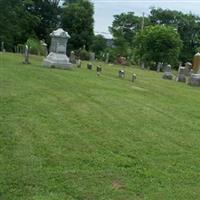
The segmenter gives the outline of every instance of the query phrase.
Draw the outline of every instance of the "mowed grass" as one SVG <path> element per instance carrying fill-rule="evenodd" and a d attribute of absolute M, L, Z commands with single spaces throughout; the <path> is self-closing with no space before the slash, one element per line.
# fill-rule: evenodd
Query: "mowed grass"
<path fill-rule="evenodd" d="M 85 62 L 81 69 L 68 70 L 48 69 L 41 67 L 42 57 L 31 56 L 31 65 L 22 65 L 23 58 L 21 54 L 0 54 L 0 200 L 135 200 L 150 199 L 155 200 L 200 199 L 200 88 L 192 87 L 185 84 L 161 79 L 162 74 L 125 67 L 126 77 L 123 81 L 116 76 L 120 66 L 114 66 L 102 64 L 103 69 L 102 76 L 97 77 L 95 70 L 87 71 Z M 137 75 L 137 80 L 134 84 L 130 80 L 133 70 Z"/>

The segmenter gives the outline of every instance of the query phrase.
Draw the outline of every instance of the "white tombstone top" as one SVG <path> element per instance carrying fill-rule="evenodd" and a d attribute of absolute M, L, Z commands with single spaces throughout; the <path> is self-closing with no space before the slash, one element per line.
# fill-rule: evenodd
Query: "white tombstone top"
<path fill-rule="evenodd" d="M 200 55 L 200 53 L 199 52 L 195 54 L 195 57 L 199 57 Z"/>
<path fill-rule="evenodd" d="M 70 38 L 70 34 L 69 36 L 68 32 L 65 31 L 61 28 L 58 29 L 54 31 L 49 35 L 52 37 L 66 38 Z"/>

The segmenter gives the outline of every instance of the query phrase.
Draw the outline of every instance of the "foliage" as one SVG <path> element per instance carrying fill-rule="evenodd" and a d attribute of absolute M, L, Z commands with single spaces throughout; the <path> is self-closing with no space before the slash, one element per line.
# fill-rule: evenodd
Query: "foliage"
<path fill-rule="evenodd" d="M 189 60 L 191 61 L 193 56 L 195 52 L 195 49 L 200 46 L 200 17 L 192 14 L 184 14 L 181 12 L 165 9 L 167 10 L 153 8 L 151 11 L 151 14 L 149 18 L 152 24 L 155 25 L 157 24 L 162 25 L 168 25 L 173 27 L 177 30 L 180 35 L 180 37 L 183 42 L 183 48 L 180 55 L 180 59 L 184 62 L 188 61 Z"/>
<path fill-rule="evenodd" d="M 88 51 L 84 49 L 82 49 L 79 54 L 80 59 L 83 60 L 89 60 L 90 59 L 90 55 Z"/>
<path fill-rule="evenodd" d="M 155 26 L 150 26 L 146 28 L 142 31 L 137 34 L 136 41 L 136 51 L 140 59 L 141 60 L 145 62 L 157 62 L 155 63 L 161 62 L 165 63 L 174 64 L 176 63 L 182 46 L 182 42 L 178 33 L 171 27 L 157 25 Z"/>
<path fill-rule="evenodd" d="M 102 53 L 106 48 L 107 47 L 106 40 L 102 35 L 96 35 L 95 37 L 94 35 L 93 42 L 91 48 L 92 51 L 95 52 L 96 56 L 99 56 L 101 51 Z"/>
<path fill-rule="evenodd" d="M 133 49 L 134 45 L 134 39 L 136 34 L 142 27 L 142 17 L 134 16 L 136 15 L 132 12 L 127 12 L 129 13 L 123 13 L 119 15 L 115 15 L 114 17 L 114 21 L 113 22 L 112 27 L 109 28 L 112 35 L 113 35 L 115 48 L 117 49 L 119 55 L 120 54 L 122 56 L 128 56 L 130 49 Z M 145 24 L 147 24 L 147 18 L 145 18 Z"/>
<path fill-rule="evenodd" d="M 33 38 L 29 38 L 26 43 L 29 47 L 30 48 L 30 52 L 31 54 L 40 55 L 45 55 L 44 48 L 42 48 L 40 40 Z"/>
<path fill-rule="evenodd" d="M 70 51 L 75 50 L 81 48 L 85 46 L 85 47 L 88 51 L 92 43 L 93 35 L 94 37 L 93 29 L 93 25 L 94 21 L 93 17 L 94 11 L 93 5 L 90 1 L 80 0 L 78 2 L 72 3 L 67 4 L 63 9 L 62 20 L 62 25 L 65 30 L 67 30 L 71 37 L 68 46 Z"/>

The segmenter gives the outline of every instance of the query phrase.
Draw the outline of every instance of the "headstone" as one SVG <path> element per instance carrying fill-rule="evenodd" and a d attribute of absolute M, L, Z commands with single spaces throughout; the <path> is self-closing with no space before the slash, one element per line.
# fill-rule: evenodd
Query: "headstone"
<path fill-rule="evenodd" d="M 97 76 L 101 76 L 100 75 L 102 71 L 102 68 L 99 64 L 96 69 L 97 73 Z"/>
<path fill-rule="evenodd" d="M 125 71 L 123 70 L 119 70 L 118 73 L 119 78 L 125 78 Z"/>
<path fill-rule="evenodd" d="M 87 63 L 87 68 L 88 70 L 92 70 L 92 66 L 93 67 L 91 63 L 89 63 L 88 65 Z"/>
<path fill-rule="evenodd" d="M 51 42 L 50 51 L 49 55 L 44 59 L 44 66 L 48 67 L 53 68 L 69 69 L 73 66 L 72 65 L 69 61 L 69 59 L 66 55 L 67 44 L 68 40 L 70 37 L 68 33 L 66 32 L 61 28 L 60 28 L 55 31 L 54 31 L 50 34 L 51 38 Z"/>
<path fill-rule="evenodd" d="M 196 53 L 193 59 L 193 72 L 196 73 L 200 70 L 200 54 L 198 51 L 197 55 Z"/>
<path fill-rule="evenodd" d="M 157 66 L 157 72 L 160 72 L 162 68 L 163 65 L 160 61 Z"/>
<path fill-rule="evenodd" d="M 132 75 L 132 82 L 135 82 L 136 78 L 136 74 L 134 72 Z"/>
<path fill-rule="evenodd" d="M 145 68 L 145 63 L 143 61 L 141 64 L 141 69 L 144 70 Z"/>
<path fill-rule="evenodd" d="M 172 80 L 173 78 L 171 67 L 171 65 L 167 65 L 165 69 L 164 76 L 163 74 L 163 79 L 165 79 Z"/>
<path fill-rule="evenodd" d="M 24 59 L 24 63 L 23 61 L 24 64 L 29 64 L 29 49 L 28 45 L 25 45 Z"/>
<path fill-rule="evenodd" d="M 73 64 L 77 63 L 76 62 L 76 57 L 74 51 L 71 51 L 70 56 L 70 62 Z"/>
<path fill-rule="evenodd" d="M 95 59 L 95 53 L 93 52 L 88 53 L 90 54 L 90 61 L 94 61 Z"/>
<path fill-rule="evenodd" d="M 188 63 L 185 63 L 185 74 L 186 76 L 190 76 L 191 75 L 192 65 L 190 62 L 186 62 Z"/>
<path fill-rule="evenodd" d="M 178 72 L 176 79 L 176 81 L 181 82 L 186 82 L 185 71 L 185 67 L 180 66 Z"/>
<path fill-rule="evenodd" d="M 42 39 L 40 42 L 43 49 L 44 55 L 45 57 L 48 56 L 48 52 L 47 45 Z"/>
<path fill-rule="evenodd" d="M 200 86 L 200 74 L 196 74 L 192 73 L 188 81 L 188 84 L 192 86 Z"/>
<path fill-rule="evenodd" d="M 79 58 L 77 61 L 77 68 L 81 68 L 82 64 L 81 60 Z"/>
<path fill-rule="evenodd" d="M 110 62 L 109 61 L 109 55 L 110 57 L 109 53 L 106 53 L 106 63 Z"/>

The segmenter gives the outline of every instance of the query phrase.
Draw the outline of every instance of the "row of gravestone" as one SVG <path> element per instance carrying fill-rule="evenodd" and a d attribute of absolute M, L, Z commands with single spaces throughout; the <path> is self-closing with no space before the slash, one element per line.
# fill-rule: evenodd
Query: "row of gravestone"
<path fill-rule="evenodd" d="M 122 69 L 118 71 L 118 77 L 123 79 L 124 77 L 125 79 L 125 70 Z M 100 75 L 102 71 L 102 67 L 99 65 L 97 65 L 96 68 L 97 76 L 101 76 Z M 92 63 L 88 63 L 87 65 L 87 69 L 90 70 L 94 69 L 93 68 L 93 67 Z M 136 74 L 134 73 L 132 73 L 131 80 L 133 83 L 136 79 Z M 79 68 L 82 66 L 79 64 L 76 66 Z"/>
<path fill-rule="evenodd" d="M 187 67 L 180 66 L 178 70 L 178 72 L 176 77 L 176 81 L 179 82 L 185 82 L 183 83 L 187 82 L 189 85 L 194 86 L 200 86 L 200 71 L 197 72 L 199 73 L 194 73 L 192 67 L 190 67 L 189 71 Z M 163 77 L 163 79 L 167 79 L 172 80 L 173 78 L 172 69 L 171 71 L 171 67 L 172 66 L 168 65 L 165 70 Z"/>

